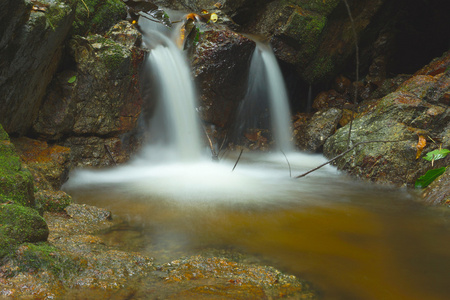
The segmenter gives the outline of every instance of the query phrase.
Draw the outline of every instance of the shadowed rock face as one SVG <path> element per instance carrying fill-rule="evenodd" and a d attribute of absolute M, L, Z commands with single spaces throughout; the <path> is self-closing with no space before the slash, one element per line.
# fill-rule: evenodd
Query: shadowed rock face
<path fill-rule="evenodd" d="M 0 101 L 0 122 L 9 134 L 25 134 L 36 116 L 47 87 L 58 65 L 61 56 L 62 44 L 68 33 L 74 17 L 74 7 L 77 1 L 67 0 L 54 1 L 47 7 L 45 12 L 32 11 L 31 3 L 23 0 L 5 0 L 0 5 L 0 28 L 1 37 L 0 44 L 0 93 L 2 97 Z"/>
<path fill-rule="evenodd" d="M 249 68 L 251 57 L 255 48 L 255 42 L 241 35 L 226 29 L 222 30 L 210 30 L 200 34 L 199 40 L 195 47 L 192 58 L 193 75 L 198 86 L 200 94 L 200 107 L 199 111 L 203 120 L 217 125 L 223 127 L 227 125 L 239 101 L 242 100 L 246 93 Z"/>

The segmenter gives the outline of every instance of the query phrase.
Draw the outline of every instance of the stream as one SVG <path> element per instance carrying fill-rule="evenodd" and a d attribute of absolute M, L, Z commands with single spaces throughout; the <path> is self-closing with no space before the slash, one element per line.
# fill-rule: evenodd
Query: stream
<path fill-rule="evenodd" d="M 301 179 L 291 178 L 323 162 L 323 156 L 298 153 L 287 153 L 286 158 L 282 155 L 270 154 L 244 153 L 235 170 L 231 172 L 238 153 L 228 153 L 219 163 L 205 162 L 150 165 L 139 159 L 128 165 L 108 170 L 76 172 L 65 187 L 77 203 L 85 203 L 109 209 L 117 216 L 127 220 L 126 224 L 102 234 L 103 239 L 130 251 L 138 251 L 155 259 L 155 263 L 164 263 L 184 256 L 195 255 L 209 249 L 222 249 L 256 257 L 262 263 L 307 280 L 316 288 L 323 299 L 446 299 L 450 293 L 450 227 L 448 210 L 442 208 L 424 207 L 415 191 L 365 183 L 341 174 L 333 167 L 327 166 Z"/>

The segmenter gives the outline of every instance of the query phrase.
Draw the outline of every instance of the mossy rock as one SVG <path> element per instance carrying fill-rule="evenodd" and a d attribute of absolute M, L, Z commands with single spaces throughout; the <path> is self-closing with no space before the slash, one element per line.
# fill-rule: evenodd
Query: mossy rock
<path fill-rule="evenodd" d="M 45 211 L 54 212 L 64 212 L 64 209 L 72 203 L 72 197 L 66 193 L 62 191 L 43 190 L 36 193 L 36 204 L 40 207 Z"/>
<path fill-rule="evenodd" d="M 73 24 L 73 34 L 80 35 L 85 35 L 89 33 L 104 33 L 117 22 L 126 18 L 126 5 L 120 0 L 84 0 L 85 5 L 80 2 L 77 7 L 76 12 L 75 20 Z"/>
<path fill-rule="evenodd" d="M 26 242 L 33 242 L 46 241 L 49 234 L 49 230 L 45 220 L 41 217 L 37 211 L 31 208 L 13 204 L 0 204 L 0 257 L 4 256 L 13 249 L 15 245 Z"/>
<path fill-rule="evenodd" d="M 33 188 L 34 189 L 33 179 L 31 173 L 27 170 L 23 168 L 19 157 L 16 152 L 13 144 L 11 143 L 7 134 L 0 124 L 0 203 L 8 202 L 9 201 L 26 206 L 33 207 L 35 205 Z"/>

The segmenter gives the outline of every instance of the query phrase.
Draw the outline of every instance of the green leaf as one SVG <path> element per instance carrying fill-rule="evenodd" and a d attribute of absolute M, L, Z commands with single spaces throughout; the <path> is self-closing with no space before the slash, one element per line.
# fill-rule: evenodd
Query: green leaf
<path fill-rule="evenodd" d="M 437 149 L 435 150 L 427 153 L 427 155 L 422 158 L 428 161 L 438 160 L 443 158 L 447 156 L 450 152 L 450 150 L 446 149 Z"/>
<path fill-rule="evenodd" d="M 430 184 L 438 177 L 444 173 L 446 169 L 446 167 L 442 167 L 442 168 L 428 170 L 425 175 L 422 176 L 416 180 L 415 184 L 415 188 L 424 188 L 428 186 Z"/>
<path fill-rule="evenodd" d="M 69 84 L 71 84 L 75 82 L 77 78 L 77 76 L 75 75 L 71 77 L 68 81 Z"/>

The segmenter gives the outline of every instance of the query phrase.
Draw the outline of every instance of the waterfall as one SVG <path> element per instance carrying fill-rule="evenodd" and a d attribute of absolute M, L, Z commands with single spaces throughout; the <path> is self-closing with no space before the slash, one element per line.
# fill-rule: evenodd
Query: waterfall
<path fill-rule="evenodd" d="M 246 129 L 255 128 L 265 128 L 264 119 L 269 119 L 273 138 L 275 142 L 276 149 L 288 152 L 293 151 L 291 125 L 291 116 L 288 97 L 283 77 L 275 56 L 271 48 L 263 43 L 257 42 L 257 46 L 252 57 L 249 75 L 249 80 L 247 94 L 240 107 L 238 114 L 238 122 L 242 122 L 238 129 L 238 135 L 242 135 Z"/>
<path fill-rule="evenodd" d="M 161 158 L 179 161 L 194 161 L 200 159 L 202 151 L 199 119 L 196 110 L 196 101 L 197 97 L 191 76 L 189 67 L 182 52 L 178 49 L 173 40 L 160 32 L 154 29 L 154 22 L 147 21 L 142 24 L 145 34 L 144 41 L 151 50 L 146 63 L 146 67 L 154 81 L 154 91 L 157 101 L 155 110 L 149 127 L 151 142 L 146 151 L 148 156 L 157 149 L 161 149 L 157 154 L 156 160 Z"/>

